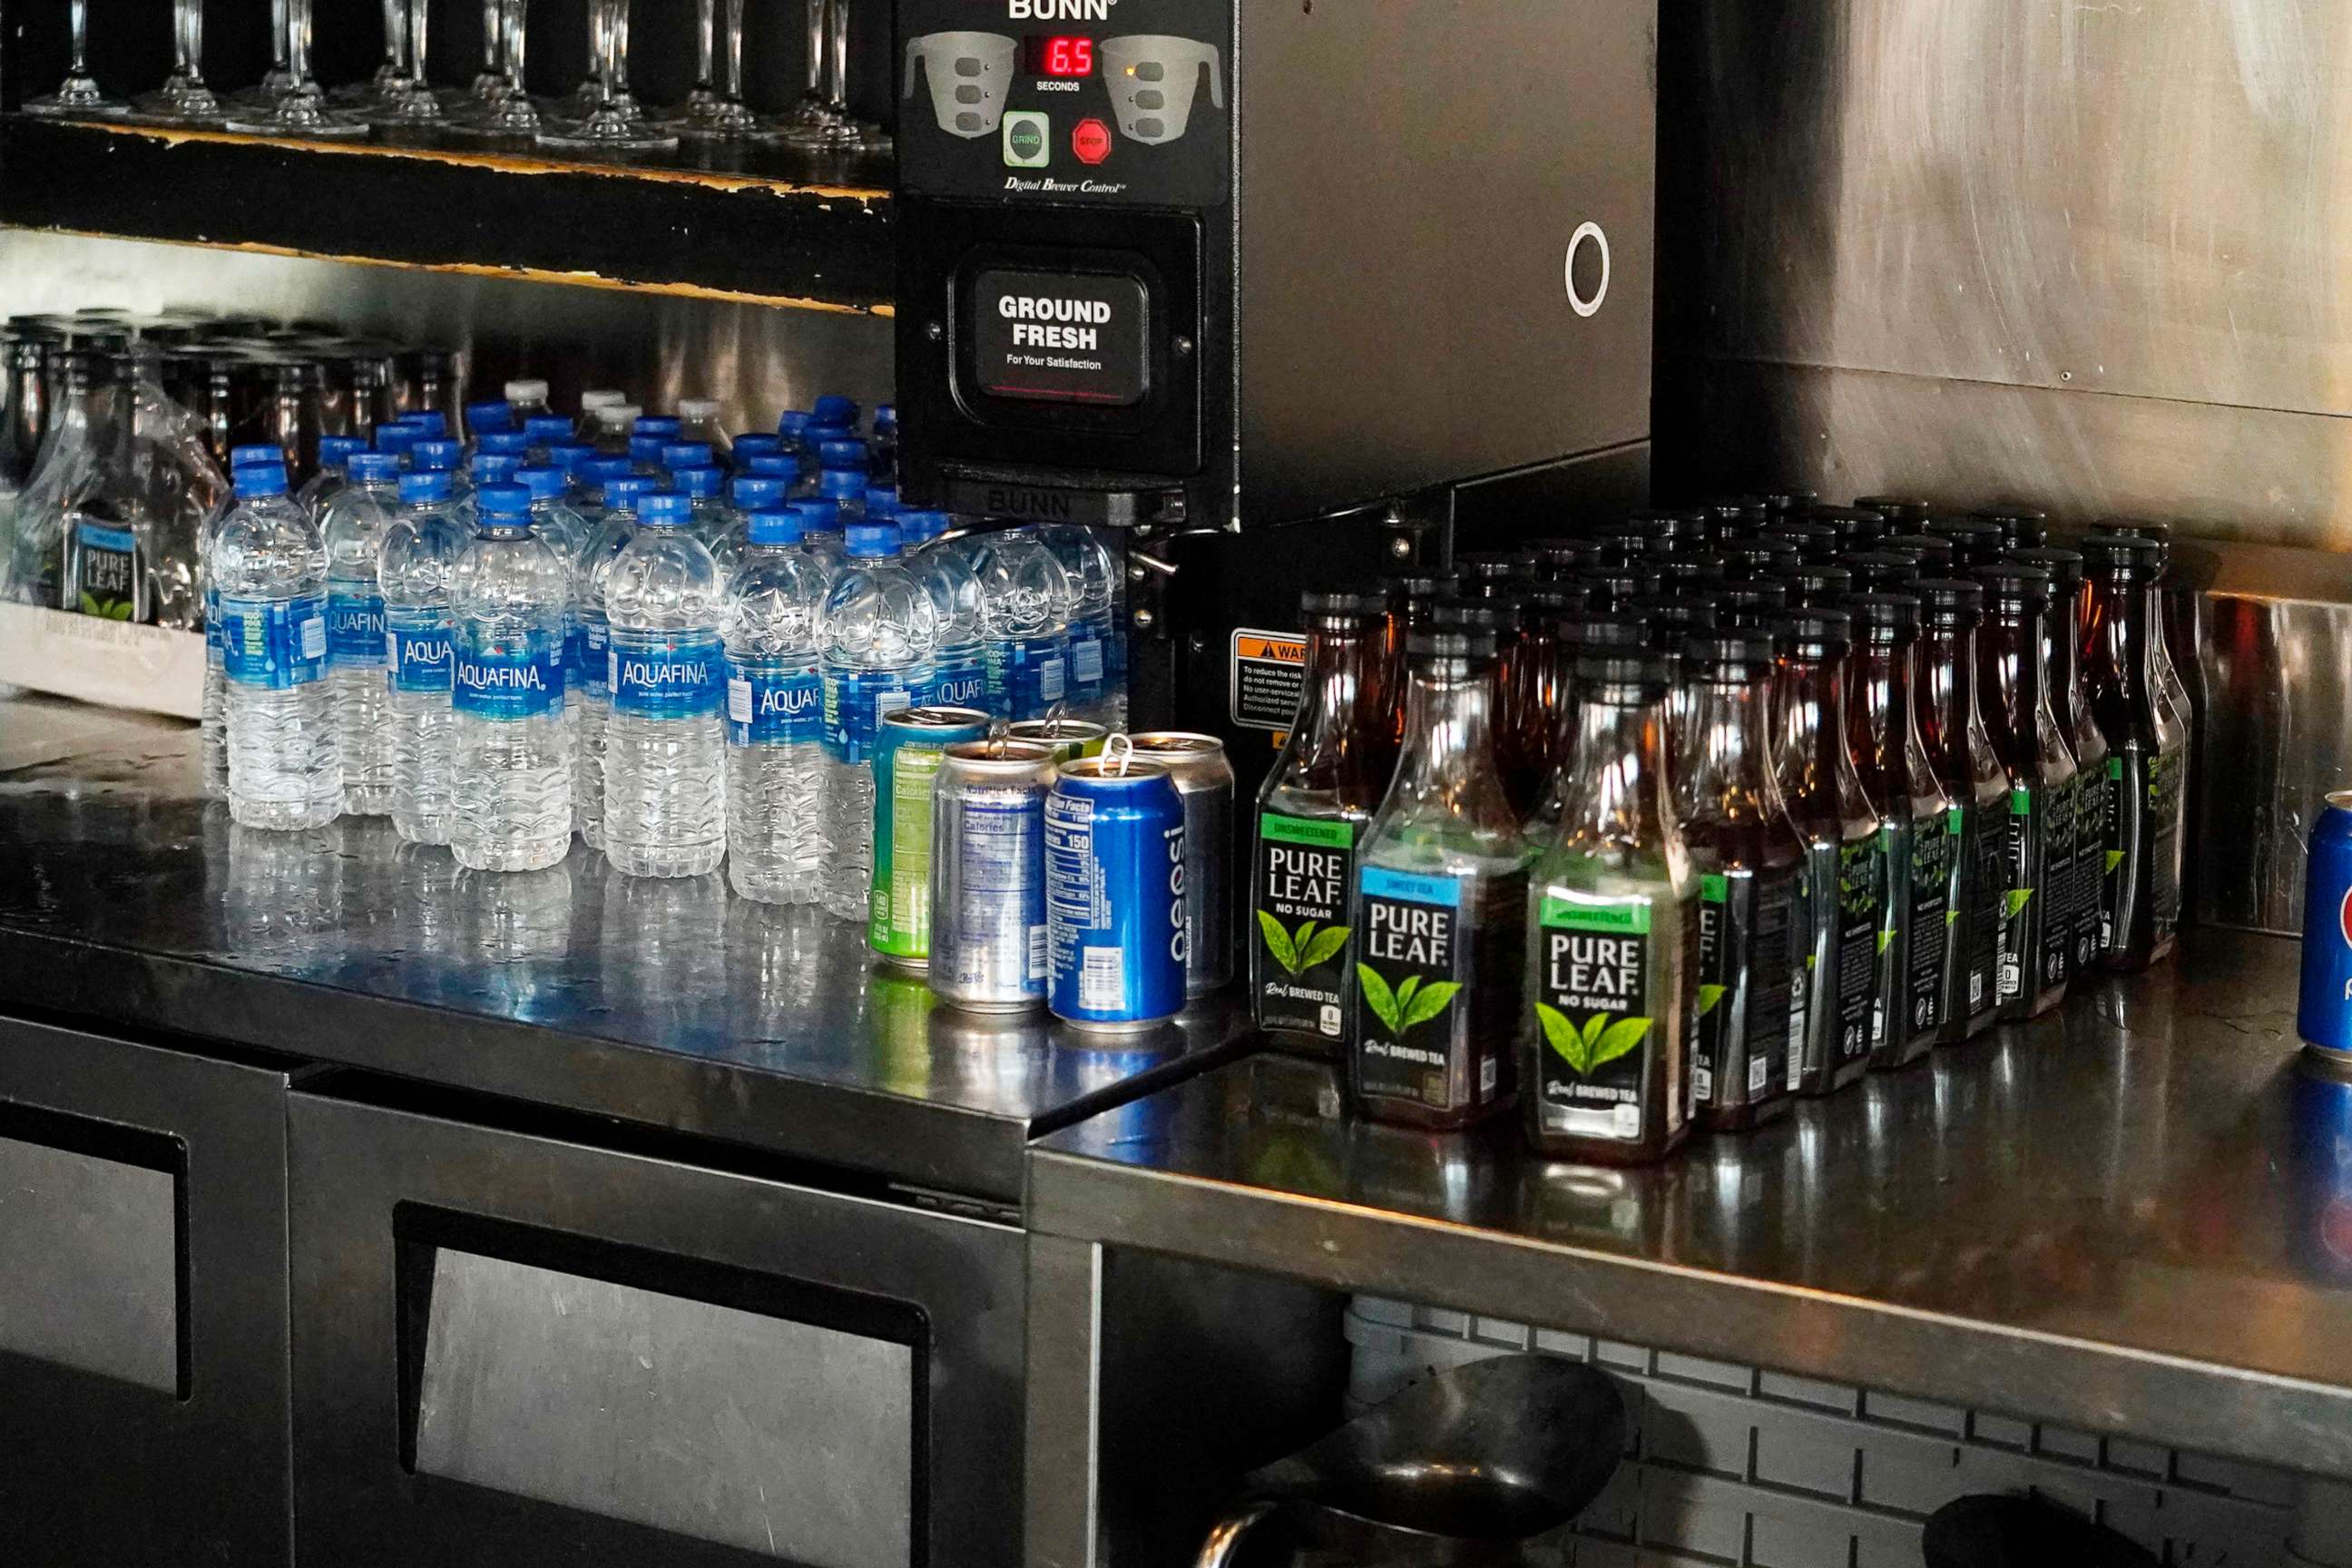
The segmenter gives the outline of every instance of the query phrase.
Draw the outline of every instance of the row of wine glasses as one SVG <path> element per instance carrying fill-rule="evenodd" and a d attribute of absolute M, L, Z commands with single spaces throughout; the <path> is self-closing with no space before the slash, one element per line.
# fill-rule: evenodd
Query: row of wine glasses
<path fill-rule="evenodd" d="M 744 0 L 697 0 L 697 75 L 693 90 L 675 111 L 648 110 L 629 87 L 630 0 L 591 0 L 588 12 L 591 71 L 579 89 L 559 100 L 537 100 L 524 89 L 529 0 L 483 0 L 484 58 L 469 86 L 436 88 L 427 80 L 428 0 L 382 0 L 384 58 L 371 79 L 327 92 L 310 69 L 315 0 L 270 0 L 272 64 L 254 87 L 221 97 L 205 82 L 203 68 L 205 0 L 173 0 L 173 68 L 162 87 L 126 104 L 105 94 L 88 68 L 89 0 L 68 0 L 71 55 L 67 75 L 56 92 L 25 104 L 26 113 L 58 118 L 100 118 L 274 135 L 346 138 L 419 132 L 492 142 L 530 142 L 553 148 L 615 152 L 660 151 L 686 140 L 724 142 L 772 141 L 816 152 L 887 152 L 887 134 L 854 118 L 846 102 L 850 0 L 804 0 L 809 48 L 806 89 L 789 113 L 775 121 L 753 112 L 743 98 Z"/>

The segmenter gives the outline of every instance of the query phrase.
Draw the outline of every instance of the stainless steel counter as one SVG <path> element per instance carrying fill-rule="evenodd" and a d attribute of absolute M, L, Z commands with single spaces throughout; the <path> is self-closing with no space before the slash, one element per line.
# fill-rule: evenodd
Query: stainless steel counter
<path fill-rule="evenodd" d="M 1455 1137 L 1431 1137 L 1349 1120 L 1331 1069 L 1300 1060 L 1256 1057 L 1045 1139 L 1032 1158 L 1032 1384 L 1062 1375 L 1040 1326 L 1039 1279 L 1099 1278 L 1101 1249 L 1136 1248 L 1645 1343 L 2318 1471 L 2352 1474 L 2352 1085 L 2304 1073 L 2292 1030 L 2297 946 L 2273 937 L 2194 931 L 2177 967 L 2091 989 L 2053 1017 L 1881 1077 L 1753 1136 L 1697 1140 L 1669 1163 L 1630 1173 L 1547 1163 L 1521 1154 L 1515 1123 Z"/>
<path fill-rule="evenodd" d="M 402 846 L 386 821 L 346 819 L 312 834 L 262 834 L 232 826 L 224 802 L 203 797 L 193 727 L 25 697 L 0 704 L 0 1010 L 202 1037 L 711 1137 L 1000 1205 L 1019 1202 L 1027 1140 L 1181 1077 L 1244 1042 L 1220 1007 L 1108 1049 L 1038 1017 L 995 1024 L 936 1007 L 925 985 L 873 968 L 857 926 L 734 898 L 719 877 L 673 883 L 620 878 L 581 847 L 557 869 L 528 877 L 461 874 L 446 850 Z"/>

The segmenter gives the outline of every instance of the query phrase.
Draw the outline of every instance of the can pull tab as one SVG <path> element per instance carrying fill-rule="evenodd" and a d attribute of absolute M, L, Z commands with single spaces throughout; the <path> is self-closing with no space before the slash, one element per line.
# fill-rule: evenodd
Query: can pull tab
<path fill-rule="evenodd" d="M 1102 771 L 1105 775 L 1124 778 L 1129 775 L 1134 753 L 1133 742 L 1125 732 L 1112 734 L 1106 741 L 1103 752 Z"/>

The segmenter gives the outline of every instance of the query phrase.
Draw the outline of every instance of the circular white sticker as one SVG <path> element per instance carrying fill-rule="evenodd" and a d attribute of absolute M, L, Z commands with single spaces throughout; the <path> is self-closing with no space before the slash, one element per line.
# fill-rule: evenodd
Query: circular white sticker
<path fill-rule="evenodd" d="M 1570 306 L 1580 317 L 1590 318 L 1597 312 L 1605 300 L 1611 280 L 1611 256 L 1606 234 L 1597 223 L 1586 221 L 1573 234 L 1567 248 L 1563 268 L 1565 288 Z M 1588 300 L 1580 290 L 1576 277 L 1576 264 L 1579 248 L 1589 241 L 1599 247 L 1601 269 L 1598 287 Z"/>

